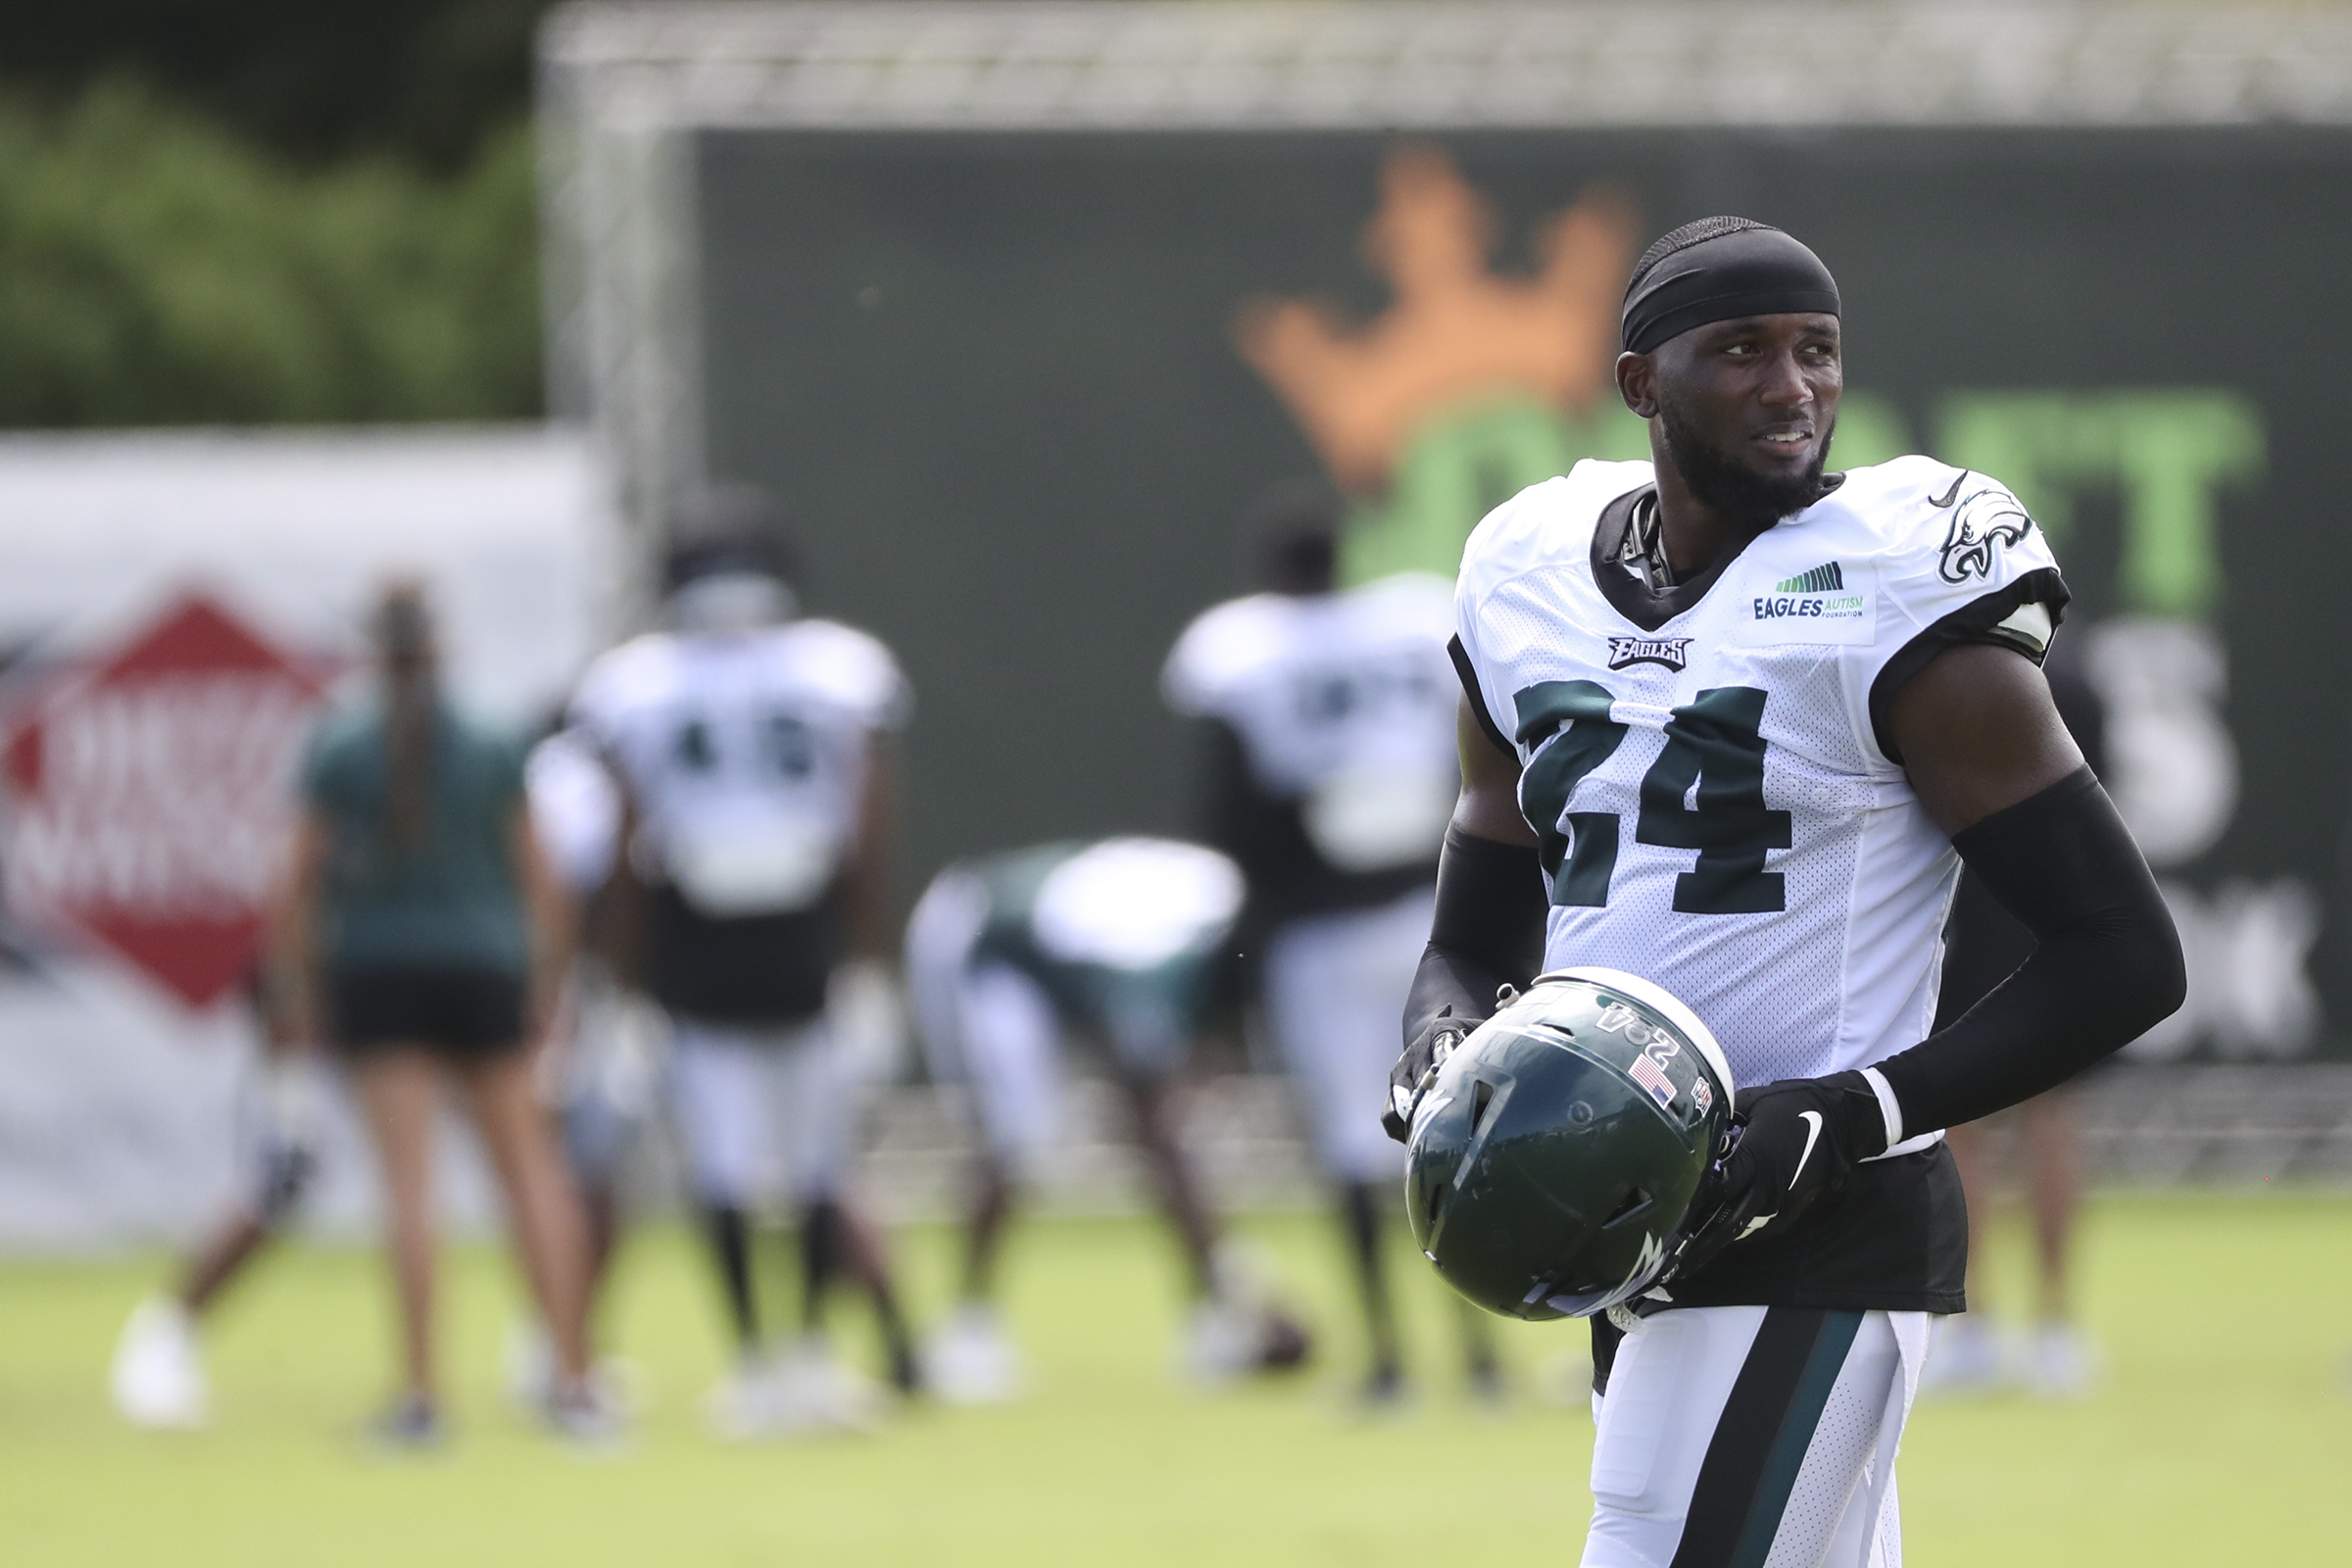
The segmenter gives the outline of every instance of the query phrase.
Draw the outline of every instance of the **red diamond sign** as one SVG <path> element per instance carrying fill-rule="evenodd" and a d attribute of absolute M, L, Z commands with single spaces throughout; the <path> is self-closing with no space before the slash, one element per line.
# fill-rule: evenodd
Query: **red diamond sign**
<path fill-rule="evenodd" d="M 192 595 L 168 607 L 156 621 L 113 653 L 56 678 L 18 716 L 0 759 L 10 797 L 0 854 L 9 909 L 21 923 L 80 934 L 126 959 L 193 1008 L 211 1004 L 236 984 L 253 958 L 270 882 L 282 854 L 290 821 L 290 775 L 323 686 L 323 671 L 285 655 L 210 598 Z"/>

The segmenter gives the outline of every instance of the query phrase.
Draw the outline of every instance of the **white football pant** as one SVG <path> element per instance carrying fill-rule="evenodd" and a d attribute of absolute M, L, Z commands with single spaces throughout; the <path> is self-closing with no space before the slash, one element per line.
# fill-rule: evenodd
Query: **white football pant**
<path fill-rule="evenodd" d="M 674 1021 L 671 1045 L 672 1097 L 690 1186 L 705 1204 L 744 1207 L 771 1198 L 804 1204 L 833 1195 L 852 1152 L 859 1104 L 858 1085 L 822 1017 L 803 1023 L 767 1029 L 714 1025 L 681 1018 Z"/>
<path fill-rule="evenodd" d="M 1623 1339 L 1600 1399 L 1592 1475 L 1594 1510 L 1582 1561 L 1584 1568 L 1899 1568 L 1902 1554 L 1893 1464 L 1929 1342 L 1928 1313 L 1735 1306 L 1670 1309 L 1640 1320 Z"/>
<path fill-rule="evenodd" d="M 1265 995 L 1268 1022 L 1294 1083 L 1317 1156 L 1332 1178 L 1347 1183 L 1391 1182 L 1403 1171 L 1403 1150 L 1384 1133 L 1380 1118 L 1388 1102 L 1388 1077 L 1401 1051 L 1401 1019 L 1416 969 L 1426 947 L 1434 912 L 1434 890 L 1421 890 L 1378 907 L 1295 919 L 1276 929 L 1265 950 Z"/>

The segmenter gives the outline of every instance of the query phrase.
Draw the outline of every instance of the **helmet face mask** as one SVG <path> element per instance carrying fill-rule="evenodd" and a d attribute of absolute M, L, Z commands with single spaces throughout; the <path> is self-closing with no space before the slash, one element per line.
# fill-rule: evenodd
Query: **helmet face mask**
<path fill-rule="evenodd" d="M 1443 1277 L 1469 1299 L 1504 1315 L 1533 1320 L 1590 1315 L 1638 1297 L 1657 1284 L 1685 1239 L 1694 1197 L 1729 1124 L 1734 1091 L 1719 1049 L 1702 1024 L 1671 996 L 1628 974 L 1580 968 L 1543 977 L 1454 1050 L 1421 1103 L 1407 1151 L 1407 1203 L 1416 1240 Z"/>

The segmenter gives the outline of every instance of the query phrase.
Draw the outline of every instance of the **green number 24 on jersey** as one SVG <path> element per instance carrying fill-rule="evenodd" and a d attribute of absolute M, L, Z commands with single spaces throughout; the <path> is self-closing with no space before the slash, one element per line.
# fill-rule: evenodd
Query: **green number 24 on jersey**
<path fill-rule="evenodd" d="M 1786 908 L 1784 874 L 1764 870 L 1767 851 L 1791 847 L 1790 814 L 1766 806 L 1762 790 L 1766 744 L 1759 733 L 1767 693 L 1747 686 L 1705 689 L 1670 714 L 1662 750 L 1641 782 L 1634 841 L 1644 845 L 1697 851 L 1695 864 L 1676 878 L 1673 908 L 1700 914 L 1774 912 Z M 1517 740 L 1537 752 L 1522 773 L 1521 808 L 1539 835 L 1541 857 L 1555 906 L 1605 907 L 1618 856 L 1621 822 L 1616 812 L 1565 810 L 1575 787 L 1615 754 L 1629 727 L 1609 717 L 1613 695 L 1594 681 L 1542 682 L 1516 694 Z"/>

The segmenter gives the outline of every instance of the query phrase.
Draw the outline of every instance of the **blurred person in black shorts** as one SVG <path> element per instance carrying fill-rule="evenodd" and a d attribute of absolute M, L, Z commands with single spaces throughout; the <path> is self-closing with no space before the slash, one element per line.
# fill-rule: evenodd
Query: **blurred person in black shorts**
<path fill-rule="evenodd" d="M 183 1256 L 173 1287 L 143 1299 L 123 1328 L 111 1368 L 109 1388 L 118 1412 L 136 1426 L 194 1430 L 210 1423 L 211 1401 L 199 1336 L 200 1327 L 232 1281 L 244 1272 L 294 1216 L 315 1172 L 319 1089 L 314 1054 L 280 1027 L 283 1011 L 270 1005 L 258 965 L 246 980 L 245 992 L 261 1036 L 261 1057 L 239 1096 L 236 1133 L 240 1187 L 230 1211 Z"/>
<path fill-rule="evenodd" d="M 1945 1395 L 1990 1392 L 2019 1382 L 2040 1397 L 2077 1397 L 2087 1393 L 2098 1368 L 2096 1347 L 2074 1317 L 2069 1269 L 2082 1185 L 2081 1132 L 2075 1087 L 2068 1083 L 1988 1119 L 1949 1129 L 1946 1135 L 1965 1189 L 1970 1235 L 1967 1291 L 1970 1310 L 1943 1323 L 1922 1379 L 1923 1394 Z M 1936 1028 L 1956 1020 L 2025 962 L 2036 946 L 2031 933 L 1999 905 L 1975 874 L 1964 873 L 1947 926 L 1945 958 Z M 2007 1343 L 1986 1311 L 1984 1233 L 2005 1169 L 1998 1157 L 2003 1137 L 2018 1139 L 2025 1152 L 2035 1246 L 2036 1283 L 2034 1327 L 2023 1347 Z M 2104 704 L 2072 656 L 2059 652 L 2043 666 L 2053 702 L 2090 769 L 2104 776 Z"/>
<path fill-rule="evenodd" d="M 544 1413 L 552 1427 L 583 1442 L 612 1437 L 616 1419 L 588 1377 L 581 1212 L 536 1089 L 528 1047 L 548 1022 L 567 945 L 564 906 L 527 817 L 519 750 L 462 719 L 441 698 L 431 618 L 420 589 L 399 584 L 386 591 L 373 619 L 379 676 L 372 700 L 329 718 L 314 741 L 303 778 L 304 814 L 274 928 L 272 984 L 292 1038 L 331 1041 L 351 1072 L 383 1173 L 389 1250 L 402 1326 L 402 1394 L 372 1429 L 389 1446 L 432 1446 L 444 1435 L 432 1328 L 434 1257 L 433 1155 L 436 1109 L 453 1086 L 476 1128 L 505 1200 L 516 1252 L 554 1345 L 557 1373 Z"/>

